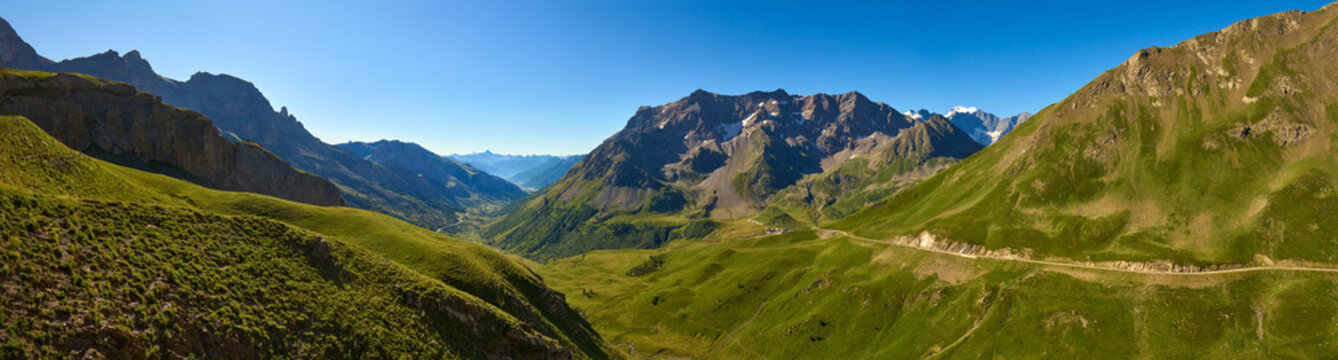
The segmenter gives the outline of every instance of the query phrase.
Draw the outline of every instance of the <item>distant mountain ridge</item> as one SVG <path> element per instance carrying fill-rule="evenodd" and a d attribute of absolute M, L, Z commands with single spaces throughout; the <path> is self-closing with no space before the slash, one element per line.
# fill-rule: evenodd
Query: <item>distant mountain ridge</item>
<path fill-rule="evenodd" d="M 623 129 L 605 141 L 562 178 L 484 232 L 485 236 L 495 239 L 501 246 L 536 257 L 568 255 L 594 249 L 624 247 L 651 247 L 676 238 L 698 236 L 713 229 L 714 223 L 757 215 L 769 206 L 774 198 L 795 186 L 809 186 L 807 177 L 838 169 L 849 160 L 859 158 L 865 169 L 847 168 L 841 176 L 869 181 L 876 176 L 910 175 L 939 156 L 951 163 L 981 148 L 940 115 L 923 122 L 911 119 L 886 104 L 873 102 L 857 92 L 839 94 L 791 95 L 782 90 L 730 96 L 699 90 L 684 98 L 661 106 L 642 106 Z M 766 219 L 784 223 L 814 219 L 795 207 L 823 209 L 829 204 L 802 200 L 783 209 L 767 210 Z M 867 189 L 831 189 L 830 193 L 861 192 Z M 924 174 L 900 178 L 914 182 Z M 882 172 L 893 167 L 899 171 Z"/>
<path fill-rule="evenodd" d="M 451 154 L 446 157 L 469 164 L 479 169 L 503 178 L 530 191 L 542 188 L 552 183 L 565 174 L 567 170 L 585 155 L 519 155 L 499 154 L 486 150 L 482 152 L 465 154 Z"/>
<path fill-rule="evenodd" d="M 322 177 L 338 185 L 343 200 L 350 206 L 382 212 L 428 228 L 435 228 L 455 222 L 457 213 L 465 211 L 468 206 L 462 204 L 468 198 L 494 199 L 492 205 L 504 205 L 518 189 L 505 189 L 503 193 L 462 195 L 458 192 L 428 186 L 432 183 L 447 183 L 448 179 L 421 181 L 413 176 L 408 177 L 347 151 L 323 142 L 314 136 L 284 107 L 277 111 L 252 83 L 229 75 L 198 72 L 186 81 L 178 81 L 158 75 L 136 50 L 121 55 L 112 50 L 91 56 L 55 62 L 41 56 L 28 44 L 21 39 L 7 21 L 0 20 L 0 67 L 57 72 L 76 72 L 128 83 L 162 98 L 163 102 L 197 111 L 213 120 L 215 126 L 231 139 L 253 141 L 299 169 Z"/>
<path fill-rule="evenodd" d="M 401 177 L 422 182 L 422 186 L 437 189 L 466 207 L 476 207 L 489 205 L 500 206 L 525 195 L 521 189 L 502 179 L 470 166 L 449 158 L 438 155 L 416 144 L 392 140 L 384 140 L 373 143 L 351 142 L 335 145 L 350 151 L 365 159 L 385 167 Z"/>
<path fill-rule="evenodd" d="M 551 158 L 539 165 L 514 175 L 511 179 L 513 182 L 525 188 L 530 191 L 536 191 L 545 187 L 561 179 L 567 172 L 584 158 L 584 155 L 569 155 Z"/>
<path fill-rule="evenodd" d="M 983 111 L 975 107 L 955 106 L 944 116 L 952 121 L 954 125 L 968 132 L 972 139 L 983 145 L 991 145 L 1010 132 L 1019 124 L 1030 118 L 1033 114 L 1026 112 L 1007 117 L 1000 117 L 994 114 Z M 908 117 L 919 119 L 926 119 L 935 114 L 925 109 L 909 110 L 903 113 Z"/>

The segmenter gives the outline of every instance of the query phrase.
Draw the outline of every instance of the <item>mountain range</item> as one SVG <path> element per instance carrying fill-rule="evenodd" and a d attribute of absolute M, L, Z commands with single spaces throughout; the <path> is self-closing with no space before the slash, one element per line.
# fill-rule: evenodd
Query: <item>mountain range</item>
<path fill-rule="evenodd" d="M 799 199 L 796 206 L 769 209 L 767 219 L 783 224 L 815 220 L 805 209 L 820 213 L 845 192 L 885 192 L 921 178 L 978 150 L 980 146 L 940 115 L 923 121 L 910 119 L 886 104 L 873 102 L 857 92 L 841 94 L 791 95 L 782 90 L 727 96 L 699 90 L 680 100 L 665 105 L 640 107 L 625 128 L 605 141 L 562 178 L 483 232 L 503 248 L 538 257 L 570 255 L 599 248 L 654 247 L 673 239 L 699 237 L 721 222 L 759 214 L 778 195 Z M 895 178 L 899 181 L 872 187 L 846 187 Z M 859 208 L 863 202 L 841 205 L 848 211 Z M 831 171 L 838 174 L 819 179 L 810 177 Z M 844 167 L 850 159 L 860 160 Z"/>
<path fill-rule="evenodd" d="M 463 162 L 505 179 L 529 191 L 540 189 L 558 180 L 574 165 L 582 159 L 585 155 L 569 155 L 565 156 L 549 155 L 517 155 L 497 154 L 490 151 L 485 151 L 479 153 L 446 155 L 450 158 Z"/>
<path fill-rule="evenodd" d="M 0 358 L 477 358 L 502 359 L 722 358 L 1323 358 L 1338 349 L 1338 116 L 1338 9 L 1338 2 L 1312 12 L 1291 11 L 1242 21 L 1169 47 L 1144 48 L 1067 97 L 1037 112 L 1002 118 L 972 107 L 956 106 L 945 115 L 922 110 L 901 111 L 857 93 L 795 95 L 782 90 L 726 95 L 699 90 L 673 102 L 637 108 L 622 129 L 584 156 L 437 155 L 413 143 L 389 140 L 328 145 L 308 133 L 284 107 L 277 112 L 252 84 L 228 75 L 197 74 L 184 82 L 158 76 L 136 51 L 55 62 L 40 56 L 0 19 L 0 294 Z M 442 230 L 463 223 L 482 244 L 445 235 Z"/>
<path fill-rule="evenodd" d="M 506 204 L 523 193 L 516 187 L 484 185 L 476 186 L 471 181 L 478 179 L 495 182 L 489 175 L 460 178 L 419 179 L 416 173 L 390 170 L 383 165 L 322 141 L 314 136 L 284 107 L 277 111 L 252 83 L 229 75 L 198 72 L 185 82 L 159 76 L 137 50 L 121 55 L 112 50 L 91 56 L 55 62 L 41 56 L 4 20 L 0 20 L 0 66 L 25 70 L 80 73 L 126 83 L 157 96 L 165 103 L 194 110 L 209 118 L 225 137 L 254 142 L 298 169 L 324 178 L 337 185 L 343 202 L 351 206 L 382 212 L 428 228 L 435 228 L 455 223 L 458 214 L 480 203 L 495 207 Z M 441 165 L 455 168 L 438 174 L 471 173 L 455 162 Z M 498 193 L 473 193 L 477 189 L 500 189 Z M 441 184 L 465 184 L 465 187 L 438 188 Z M 168 163 L 183 168 L 191 165 Z"/>
<path fill-rule="evenodd" d="M 1002 118 L 996 115 L 981 110 L 975 107 L 955 106 L 945 115 L 953 124 L 967 132 L 972 139 L 983 145 L 991 145 L 1000 138 L 1010 132 L 1019 124 L 1030 118 L 1033 114 L 1025 112 L 1012 116 Z M 907 110 L 903 114 L 908 117 L 918 119 L 927 119 L 936 113 L 924 109 L 918 110 Z"/>

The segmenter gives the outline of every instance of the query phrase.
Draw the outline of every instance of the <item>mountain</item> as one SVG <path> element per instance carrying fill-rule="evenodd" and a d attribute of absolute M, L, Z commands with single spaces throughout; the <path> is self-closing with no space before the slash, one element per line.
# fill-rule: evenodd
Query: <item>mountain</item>
<path fill-rule="evenodd" d="M 525 192 L 512 183 L 462 163 L 433 153 L 416 144 L 390 140 L 384 140 L 373 143 L 353 142 L 336 145 L 367 160 L 380 165 L 403 178 L 420 182 L 419 187 L 437 189 L 445 196 L 467 207 L 484 207 L 506 203 L 525 196 Z"/>
<path fill-rule="evenodd" d="M 1164 260 L 1184 264 L 1248 263 L 1273 259 L 1329 263 L 1338 262 L 1338 250 L 1331 243 L 1338 235 L 1338 200 L 1331 191 L 1338 183 L 1338 153 L 1333 146 L 1338 110 L 1338 52 L 1338 28 L 1332 26 L 1338 13 L 1332 5 L 1315 12 L 1294 11 L 1243 21 L 1217 32 L 1198 36 L 1172 47 L 1145 48 L 1058 103 L 1046 108 L 1003 139 L 962 163 L 863 212 L 838 221 L 834 226 L 860 235 L 878 238 L 927 232 L 944 240 L 1031 252 L 1035 256 L 1098 260 Z"/>
<path fill-rule="evenodd" d="M 532 191 L 536 191 L 545 187 L 561 179 L 569 170 L 583 159 L 584 155 L 570 155 L 568 156 L 553 157 L 534 167 L 518 173 L 511 178 L 513 182 Z"/>
<path fill-rule="evenodd" d="M 286 161 L 293 167 L 322 177 L 337 185 L 344 202 L 350 206 L 382 212 L 427 228 L 436 228 L 456 222 L 458 213 L 465 212 L 467 199 L 507 199 L 506 194 L 472 194 L 463 198 L 450 195 L 413 177 L 406 178 L 389 169 L 322 141 L 311 134 L 285 107 L 277 111 L 252 83 L 226 74 L 195 73 L 186 81 L 178 81 L 158 75 L 137 50 L 121 55 L 112 50 L 91 56 L 55 62 L 40 56 L 32 47 L 23 41 L 8 23 L 0 18 L 0 66 L 28 70 L 81 73 L 129 84 L 158 96 L 166 103 L 194 110 L 207 117 L 229 138 L 254 142 Z M 488 206 L 501 206 L 510 200 L 498 200 Z"/>
<path fill-rule="evenodd" d="M 1245 21 L 1172 47 L 1144 49 L 971 157 L 866 209 L 820 227 L 771 236 L 717 234 L 652 250 L 608 250 L 553 260 L 537 269 L 556 289 L 583 294 L 571 298 L 604 337 L 640 356 L 728 359 L 791 358 L 910 359 L 1049 358 L 1225 358 L 1238 359 L 1325 358 L 1338 351 L 1338 278 L 1332 274 L 1338 266 L 1338 163 L 1335 159 L 1338 120 L 1338 9 L 1338 3 L 1313 12 L 1289 12 Z"/>
<path fill-rule="evenodd" d="M 989 145 L 997 142 L 999 138 L 1010 132 L 1019 124 L 1030 118 L 1033 114 L 1025 112 L 1009 117 L 1001 118 L 991 113 L 985 112 L 975 107 L 955 106 L 945 115 L 953 124 L 967 132 L 977 142 L 983 145 Z M 918 119 L 926 119 L 935 114 L 925 109 L 903 112 L 908 117 Z"/>
<path fill-rule="evenodd" d="M 554 182 L 567 172 L 569 168 L 580 160 L 584 156 L 576 155 L 565 156 L 549 155 L 517 155 L 497 154 L 490 151 L 485 151 L 480 153 L 462 154 L 454 154 L 446 156 L 452 159 L 467 163 L 484 171 L 501 177 L 531 191 L 542 188 Z"/>
<path fill-rule="evenodd" d="M 337 187 L 324 179 L 296 170 L 265 149 L 252 143 L 234 143 L 220 136 L 209 119 L 195 112 L 168 105 L 153 95 L 139 91 L 128 85 L 80 75 L 22 71 L 0 68 L 0 114 L 25 116 L 66 145 L 102 159 L 133 167 L 167 174 L 218 189 L 254 192 L 317 205 L 343 205 Z"/>
<path fill-rule="evenodd" d="M 0 322 L 7 331 L 0 354 L 7 358 L 263 358 L 398 357 L 433 358 L 608 358 L 610 349 L 584 320 L 527 268 L 490 248 L 441 235 L 380 214 L 351 208 L 314 206 L 255 194 L 207 189 L 178 179 L 111 164 L 71 150 L 23 117 L 0 116 L 0 237 L 9 239 L 0 244 L 0 288 L 8 289 L 0 307 Z"/>
<path fill-rule="evenodd" d="M 966 137 L 952 135 L 961 132 L 941 117 L 928 123 L 911 120 L 886 104 L 876 103 L 855 92 L 837 95 L 819 94 L 808 96 L 789 95 L 782 90 L 734 96 L 719 95 L 699 90 L 680 100 L 666 105 L 640 107 L 625 128 L 601 144 L 563 177 L 484 231 L 484 236 L 495 240 L 499 246 L 533 257 L 563 256 L 601 248 L 653 247 L 673 239 L 697 237 L 714 229 L 719 223 L 756 215 L 787 188 L 806 182 L 805 177 L 831 171 L 853 158 L 868 157 L 860 163 L 870 170 L 858 176 L 892 175 L 915 172 L 930 157 L 960 158 L 980 148 Z M 932 144 L 940 150 L 915 148 L 933 141 L 955 142 Z M 897 165 L 899 171 L 879 172 L 879 167 Z M 860 172 L 854 164 L 841 171 Z M 872 184 L 872 178 L 860 179 Z"/>
<path fill-rule="evenodd" d="M 460 161 L 500 177 L 508 179 L 522 172 L 539 166 L 551 160 L 560 157 L 551 155 L 517 155 L 497 154 L 490 151 L 478 152 L 480 153 L 446 155 L 450 158 Z"/>
<path fill-rule="evenodd" d="M 941 115 L 933 115 L 927 119 L 901 131 L 897 136 L 888 136 L 880 133 L 856 141 L 849 153 L 849 158 L 828 170 L 805 178 L 775 195 L 764 211 L 755 218 L 764 224 L 783 227 L 806 228 L 846 216 L 949 167 L 979 150 L 983 147 Z"/>

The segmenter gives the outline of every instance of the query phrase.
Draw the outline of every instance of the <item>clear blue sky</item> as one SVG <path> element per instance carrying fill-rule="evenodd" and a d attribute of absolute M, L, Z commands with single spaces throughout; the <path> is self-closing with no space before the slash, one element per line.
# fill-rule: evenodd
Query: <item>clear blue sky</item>
<path fill-rule="evenodd" d="M 287 106 L 315 135 L 330 143 L 388 138 L 417 142 L 436 152 L 584 153 L 621 128 L 638 107 L 674 101 L 699 88 L 729 94 L 780 88 L 799 94 L 856 90 L 899 109 L 924 108 L 944 113 L 953 105 L 969 105 L 1002 115 L 1039 109 L 1062 98 L 1143 47 L 1168 46 L 1243 19 L 1291 9 L 1315 10 L 1327 2 L 1311 0 L 1122 1 L 1117 3 L 1074 1 L 895 1 L 866 3 L 826 1 L 770 2 L 678 1 L 308 1 L 108 1 L 10 0 L 0 12 L 41 54 L 56 60 L 106 51 L 139 49 L 161 75 L 184 80 L 197 71 L 232 74 L 254 82 L 276 107 Z"/>

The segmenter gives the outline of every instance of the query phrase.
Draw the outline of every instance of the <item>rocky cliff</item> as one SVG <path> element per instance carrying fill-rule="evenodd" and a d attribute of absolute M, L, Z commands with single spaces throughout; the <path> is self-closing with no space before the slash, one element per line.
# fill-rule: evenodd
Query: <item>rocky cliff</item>
<path fill-rule="evenodd" d="M 338 189 L 326 180 L 294 169 L 281 159 L 254 143 L 235 143 L 220 136 L 210 120 L 196 112 L 167 105 L 154 95 L 140 91 L 129 85 L 86 76 L 0 69 L 0 114 L 25 116 L 44 130 L 70 147 L 115 163 L 167 174 L 218 189 L 253 192 L 316 205 L 343 205 Z"/>

